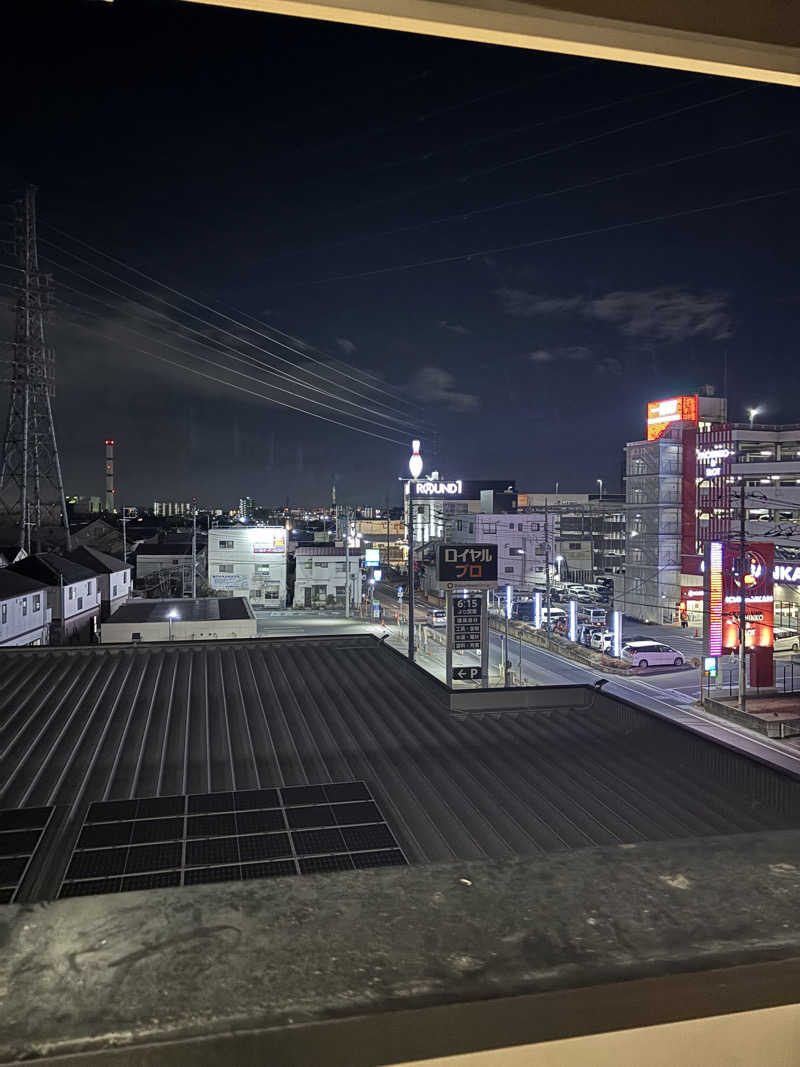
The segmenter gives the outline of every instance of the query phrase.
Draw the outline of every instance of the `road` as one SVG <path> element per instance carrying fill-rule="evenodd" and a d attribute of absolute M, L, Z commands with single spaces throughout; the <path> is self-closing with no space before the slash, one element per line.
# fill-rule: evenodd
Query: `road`
<path fill-rule="evenodd" d="M 601 679 L 605 680 L 604 691 L 656 713 L 717 742 L 730 745 L 800 775 L 800 738 L 775 741 L 709 715 L 695 706 L 699 691 L 699 677 L 695 670 L 673 670 L 641 676 L 620 676 L 604 674 L 602 670 L 578 664 L 550 651 L 538 648 L 510 636 L 508 657 L 518 672 L 521 654 L 523 682 L 528 685 L 594 684 Z M 385 635 L 392 646 L 403 652 L 407 650 L 407 629 L 405 624 L 396 625 L 394 611 L 387 611 L 387 627 L 359 618 L 344 619 L 341 614 L 328 611 L 257 611 L 259 636 L 309 636 L 342 633 Z M 443 632 L 423 625 L 426 638 L 417 656 L 417 663 L 444 682 L 445 672 Z M 688 656 L 693 655 L 701 641 L 676 629 L 654 626 L 645 628 L 649 636 L 673 645 Z M 490 668 L 493 684 L 502 685 L 502 633 L 490 631 Z M 476 664 L 480 661 L 475 653 L 454 654 L 454 664 Z M 378 595 L 387 607 L 395 608 L 396 601 L 390 594 Z M 421 608 L 414 613 L 418 622 L 424 623 L 428 609 Z M 800 664 L 795 669 L 800 677 Z"/>

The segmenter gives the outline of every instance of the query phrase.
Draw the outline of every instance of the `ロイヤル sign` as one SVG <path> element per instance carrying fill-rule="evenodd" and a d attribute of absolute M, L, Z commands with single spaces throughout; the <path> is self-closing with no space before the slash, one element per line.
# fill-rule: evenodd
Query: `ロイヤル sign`
<path fill-rule="evenodd" d="M 497 584 L 498 564 L 498 546 L 494 544 L 474 544 L 472 545 L 439 545 L 437 557 L 437 575 L 440 586 L 454 589 L 487 588 Z"/>

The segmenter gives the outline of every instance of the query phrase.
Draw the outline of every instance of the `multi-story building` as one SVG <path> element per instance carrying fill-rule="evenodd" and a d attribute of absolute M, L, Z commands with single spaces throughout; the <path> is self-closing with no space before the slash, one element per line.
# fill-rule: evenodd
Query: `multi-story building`
<path fill-rule="evenodd" d="M 185 516 L 191 516 L 196 505 L 191 502 L 181 501 L 168 501 L 166 502 L 154 502 L 153 507 L 153 514 L 156 516 L 166 517 Z"/>
<path fill-rule="evenodd" d="M 51 613 L 50 632 L 50 644 L 80 643 L 85 644 L 93 642 L 97 635 L 101 602 L 97 575 L 86 567 L 49 551 L 32 555 L 6 569 L 33 579 L 47 586 L 47 603 Z"/>
<path fill-rule="evenodd" d="M 296 551 L 296 564 L 293 606 L 303 608 L 331 606 L 345 607 L 347 581 L 350 585 L 350 603 L 353 608 L 360 604 L 362 595 L 362 566 L 363 554 L 361 548 L 350 548 L 348 554 L 343 546 L 318 544 L 298 547 Z"/>
<path fill-rule="evenodd" d="M 475 529 L 474 541 L 480 544 L 489 543 L 498 545 L 498 583 L 513 585 L 516 590 L 530 590 L 532 586 L 545 584 L 547 578 L 546 567 L 549 553 L 550 578 L 556 574 L 553 547 L 558 535 L 558 515 L 533 512 L 525 514 L 477 514 L 474 519 Z"/>
<path fill-rule="evenodd" d="M 0 572 L 0 647 L 39 645 L 47 644 L 52 610 L 48 607 L 47 586 L 42 582 L 4 567 Z"/>
<path fill-rule="evenodd" d="M 553 549 L 554 559 L 559 559 L 561 576 L 567 579 L 579 582 L 594 582 L 599 576 L 610 577 L 620 584 L 625 562 L 626 516 L 624 497 L 618 494 L 574 493 L 518 493 L 518 512 L 541 511 L 545 503 L 558 520 Z"/>
<path fill-rule="evenodd" d="M 748 422 L 728 423 L 698 429 L 695 462 L 696 503 L 695 553 L 684 555 L 681 596 L 692 616 L 699 619 L 702 606 L 702 582 L 700 566 L 706 544 L 712 540 L 733 540 L 739 535 L 743 485 L 746 540 L 754 542 L 770 542 L 775 546 L 774 595 L 775 624 L 800 630 L 800 424 L 761 424 Z"/>
<path fill-rule="evenodd" d="M 287 531 L 284 526 L 265 527 L 240 525 L 228 528 L 211 528 L 208 537 L 208 582 L 212 589 L 226 595 L 247 596 L 255 608 L 285 608 L 287 592 Z"/>
<path fill-rule="evenodd" d="M 739 536 L 743 489 L 746 540 L 772 543 L 775 549 L 774 590 L 776 624 L 800 629 L 800 424 L 760 424 L 755 421 L 729 423 L 726 400 L 706 389 L 695 395 L 648 404 L 648 440 L 627 445 L 626 507 L 629 513 L 625 587 L 625 612 L 639 618 L 670 622 L 686 613 L 690 627 L 702 628 L 703 589 L 702 562 L 706 545 L 710 540 L 732 541 Z"/>
<path fill-rule="evenodd" d="M 131 576 L 131 566 L 116 557 L 89 547 L 80 546 L 67 554 L 68 558 L 96 573 L 101 600 L 101 620 L 106 620 L 129 600 L 132 587 Z"/>
<path fill-rule="evenodd" d="M 354 530 L 365 548 L 378 548 L 380 553 L 380 562 L 382 567 L 398 567 L 405 566 L 407 559 L 407 546 L 405 530 L 405 524 L 402 519 L 390 519 L 387 512 L 387 518 L 357 518 L 354 522 Z"/>
<path fill-rule="evenodd" d="M 515 481 L 443 479 L 435 472 L 430 476 L 417 480 L 414 486 L 413 512 L 415 546 L 422 546 L 430 542 L 474 540 L 474 516 L 479 513 L 509 513 L 517 511 L 516 486 Z M 406 537 L 410 516 L 410 480 L 405 480 L 404 487 Z"/>
<path fill-rule="evenodd" d="M 647 408 L 646 439 L 626 445 L 626 505 L 628 525 L 622 602 L 625 613 L 637 619 L 660 623 L 676 621 L 681 612 L 681 576 L 684 557 L 695 557 L 695 455 L 698 427 L 705 431 L 725 421 L 728 402 L 714 396 L 712 387 L 706 387 L 697 394 L 650 402 Z"/>

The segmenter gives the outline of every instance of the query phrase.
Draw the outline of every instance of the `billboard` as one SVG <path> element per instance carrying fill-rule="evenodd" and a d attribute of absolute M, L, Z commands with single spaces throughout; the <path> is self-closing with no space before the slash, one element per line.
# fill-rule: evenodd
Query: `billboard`
<path fill-rule="evenodd" d="M 660 438 L 671 425 L 676 422 L 690 422 L 696 424 L 698 420 L 698 398 L 696 394 L 691 396 L 682 396 L 660 401 L 649 402 L 647 406 L 646 440 L 651 441 Z"/>
<path fill-rule="evenodd" d="M 376 567 L 380 565 L 380 548 L 366 548 L 364 551 L 365 565 L 369 567 Z"/>
<path fill-rule="evenodd" d="M 773 649 L 774 595 L 773 591 L 774 547 L 768 543 L 750 543 L 746 545 L 743 581 L 740 575 L 740 545 L 735 542 L 726 543 L 714 541 L 708 544 L 706 551 L 705 578 L 705 617 L 706 655 L 717 656 L 738 649 L 742 584 L 745 592 L 745 613 L 746 617 L 745 642 L 747 649 Z"/>
<path fill-rule="evenodd" d="M 286 536 L 285 529 L 281 528 L 270 529 L 268 528 L 259 528 L 255 532 L 259 540 L 253 540 L 252 549 L 254 554 L 284 554 L 286 549 Z"/>
<path fill-rule="evenodd" d="M 498 546 L 494 544 L 475 544 L 471 545 L 438 545 L 437 572 L 440 586 L 464 588 L 493 586 L 497 584 L 498 558 Z"/>

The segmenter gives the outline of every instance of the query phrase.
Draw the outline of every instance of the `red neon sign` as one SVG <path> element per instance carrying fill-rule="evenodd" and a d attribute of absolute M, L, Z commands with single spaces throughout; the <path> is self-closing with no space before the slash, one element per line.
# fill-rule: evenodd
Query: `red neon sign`
<path fill-rule="evenodd" d="M 697 395 L 672 398 L 660 401 L 649 402 L 647 406 L 647 440 L 651 441 L 661 437 L 671 424 L 678 422 L 690 422 L 696 424 L 698 420 L 698 399 Z"/>

